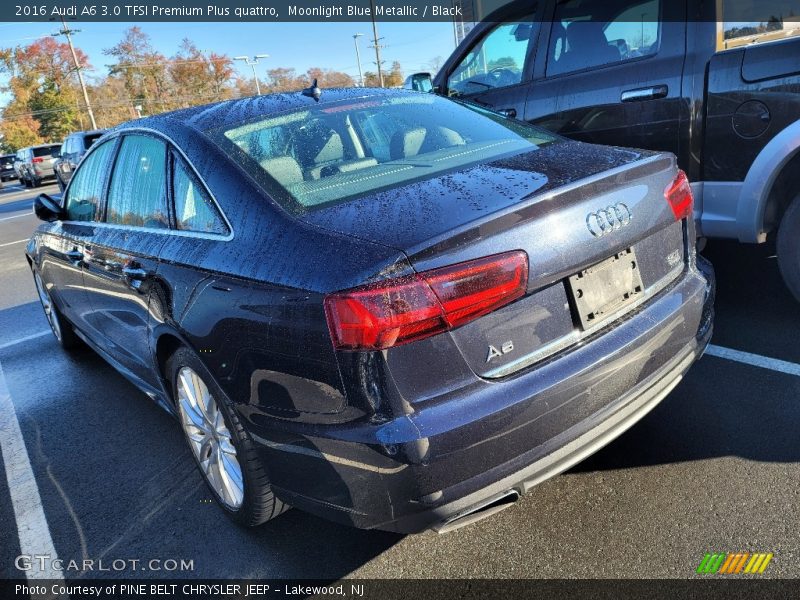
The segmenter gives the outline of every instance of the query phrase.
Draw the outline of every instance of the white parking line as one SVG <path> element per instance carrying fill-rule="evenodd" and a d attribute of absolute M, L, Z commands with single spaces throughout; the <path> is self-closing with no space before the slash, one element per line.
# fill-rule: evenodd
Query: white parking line
<path fill-rule="evenodd" d="M 52 569 L 52 563 L 57 556 L 43 508 L 39 491 L 16 415 L 15 409 L 0 365 L 0 451 L 2 455 L 18 532 L 21 554 L 29 556 L 46 555 L 50 560 L 44 562 L 44 568 L 40 570 L 38 561 L 36 567 L 24 572 L 28 579 L 49 579 L 58 582 L 63 581 L 62 572 Z"/>
<path fill-rule="evenodd" d="M 800 364 L 790 362 L 714 345 L 709 345 L 706 350 L 706 354 L 736 362 L 787 374 L 800 377 Z"/>
<path fill-rule="evenodd" d="M 29 212 L 23 214 L 0 218 L 0 221 L 5 221 L 9 220 L 23 217 L 33 215 L 35 214 L 33 212 Z"/>
<path fill-rule="evenodd" d="M 27 239 L 23 239 L 25 240 L 19 240 L 17 241 L 0 244 L 0 247 L 4 247 L 13 245 L 28 242 L 29 240 Z"/>
<path fill-rule="evenodd" d="M 0 345 L 0 351 L 26 342 L 35 339 L 45 336 L 52 333 L 49 329 L 38 333 L 29 335 Z"/>

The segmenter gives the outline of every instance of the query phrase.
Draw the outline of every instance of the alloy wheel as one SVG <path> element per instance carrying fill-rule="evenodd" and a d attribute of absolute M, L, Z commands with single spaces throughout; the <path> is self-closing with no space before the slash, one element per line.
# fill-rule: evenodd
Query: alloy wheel
<path fill-rule="evenodd" d="M 243 476 L 236 449 L 222 413 L 215 399 L 202 379 L 194 370 L 188 367 L 183 367 L 178 371 L 176 385 L 181 423 L 197 460 L 208 483 L 217 494 L 224 505 L 236 511 L 242 505 L 244 494 Z"/>
<path fill-rule="evenodd" d="M 34 272 L 34 279 L 38 295 L 47 319 L 53 333 L 59 342 L 62 341 L 62 333 L 58 315 L 50 297 L 46 290 L 39 274 Z"/>

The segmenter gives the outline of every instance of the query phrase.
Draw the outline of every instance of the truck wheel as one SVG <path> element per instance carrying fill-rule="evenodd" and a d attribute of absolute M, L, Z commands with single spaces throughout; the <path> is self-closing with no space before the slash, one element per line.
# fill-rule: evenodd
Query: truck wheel
<path fill-rule="evenodd" d="M 780 271 L 787 286 L 796 299 L 800 303 L 800 195 L 798 195 L 791 204 L 781 220 L 777 238 L 777 254 Z"/>

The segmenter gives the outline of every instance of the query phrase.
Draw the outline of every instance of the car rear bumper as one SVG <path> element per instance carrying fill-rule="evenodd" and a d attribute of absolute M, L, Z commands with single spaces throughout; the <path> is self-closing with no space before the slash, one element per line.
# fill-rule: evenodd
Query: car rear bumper
<path fill-rule="evenodd" d="M 262 452 L 276 495 L 290 504 L 321 516 L 362 528 L 376 528 L 408 533 L 431 529 L 448 529 L 495 511 L 509 499 L 584 459 L 632 426 L 669 393 L 704 350 L 712 334 L 714 286 L 713 271 L 702 262 L 632 316 L 582 346 L 499 381 L 480 380 L 457 397 L 416 407 L 413 413 L 385 423 L 299 428 L 295 431 L 250 428 Z"/>

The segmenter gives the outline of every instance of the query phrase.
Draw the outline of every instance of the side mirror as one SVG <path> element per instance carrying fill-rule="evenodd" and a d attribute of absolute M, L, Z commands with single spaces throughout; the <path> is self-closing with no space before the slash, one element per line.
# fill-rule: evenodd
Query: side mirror
<path fill-rule="evenodd" d="M 416 91 L 428 93 L 433 91 L 432 75 L 427 72 L 421 72 L 410 75 L 406 80 L 404 84 L 404 88 Z"/>
<path fill-rule="evenodd" d="M 43 192 L 35 198 L 33 205 L 34 212 L 39 219 L 47 222 L 51 222 L 63 219 L 63 211 L 61 207 L 53 198 Z"/>

